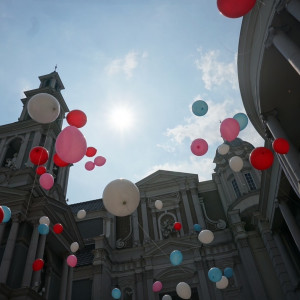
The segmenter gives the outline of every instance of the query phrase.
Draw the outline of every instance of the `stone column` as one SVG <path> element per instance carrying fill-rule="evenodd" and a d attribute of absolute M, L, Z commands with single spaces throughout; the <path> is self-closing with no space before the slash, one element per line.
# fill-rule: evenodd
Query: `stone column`
<path fill-rule="evenodd" d="M 73 268 L 71 267 L 69 267 L 68 274 L 67 289 L 67 293 L 66 300 L 71 300 L 72 298 L 72 290 L 73 274 Z"/>
<path fill-rule="evenodd" d="M 147 211 L 146 202 L 146 198 L 142 198 L 141 201 L 142 218 L 143 224 L 143 237 L 144 235 L 143 243 L 148 242 L 150 238 L 149 233 L 148 222 Z"/>
<path fill-rule="evenodd" d="M 138 273 L 136 273 L 135 276 L 136 287 L 136 291 L 135 300 L 136 298 L 138 300 L 143 299 L 143 287 L 142 276 L 142 272 Z"/>
<path fill-rule="evenodd" d="M 181 193 L 183 201 L 185 213 L 187 220 L 189 230 L 189 234 L 193 232 L 193 221 L 192 217 L 189 203 L 187 194 L 185 189 L 181 189 Z"/>
<path fill-rule="evenodd" d="M 66 300 L 67 285 L 68 275 L 68 267 L 67 262 L 65 257 L 64 259 L 62 271 L 61 281 L 60 285 L 59 300 Z"/>
<path fill-rule="evenodd" d="M 198 276 L 199 283 L 202 297 L 201 298 L 199 293 L 199 299 L 210 299 L 210 296 L 208 286 L 207 275 L 207 271 L 204 270 L 204 266 L 203 261 L 199 260 L 197 262 L 196 260 L 196 265 Z"/>
<path fill-rule="evenodd" d="M 37 221 L 34 225 L 31 237 L 30 244 L 28 250 L 27 257 L 25 265 L 24 273 L 23 274 L 22 287 L 30 287 L 33 269 L 32 271 L 32 265 L 35 259 L 38 243 L 39 234 L 38 229 L 38 225 Z"/>
<path fill-rule="evenodd" d="M 273 44 L 277 49 L 285 58 L 299 75 L 300 75 L 300 49 L 297 45 L 297 44 L 292 41 L 289 36 L 287 36 L 284 32 L 279 30 L 279 31 L 274 32 L 273 40 Z"/>
<path fill-rule="evenodd" d="M 261 280 L 260 274 L 256 266 L 256 263 L 254 258 L 249 244 L 248 243 L 247 236 L 248 236 L 244 228 L 245 223 L 241 221 L 240 215 L 239 214 L 239 210 L 228 211 L 228 218 L 231 224 L 232 231 L 234 235 L 236 243 L 243 265 L 246 270 L 247 268 L 246 276 L 247 274 L 249 284 L 251 288 L 252 294 L 252 300 L 257 300 L 268 299 L 268 298 Z"/>
<path fill-rule="evenodd" d="M 198 224 L 202 227 L 200 228 L 204 228 L 206 227 L 205 222 L 204 216 L 202 210 L 200 206 L 199 198 L 198 195 L 197 190 L 194 186 L 192 189 L 191 187 L 191 192 L 194 206 L 196 213 Z"/>
<path fill-rule="evenodd" d="M 101 298 L 101 291 L 102 285 L 101 287 L 102 277 L 102 265 L 98 265 L 94 267 L 93 281 L 92 286 L 92 300 L 96 300 Z"/>
<path fill-rule="evenodd" d="M 19 150 L 18 156 L 16 162 L 16 169 L 21 168 L 22 163 L 24 159 L 24 157 L 28 143 L 29 137 L 30 137 L 30 133 L 26 133 L 24 140 L 22 140 L 20 149 Z"/>
<path fill-rule="evenodd" d="M 147 300 L 155 300 L 154 298 L 154 294 L 152 289 L 153 283 L 153 274 L 152 270 L 150 270 L 146 272 L 147 284 L 147 296 L 148 294 Z"/>
<path fill-rule="evenodd" d="M 45 287 L 45 291 L 44 296 L 47 300 L 49 297 L 50 288 L 51 284 L 52 274 L 53 271 L 51 267 L 49 265 L 48 268 L 46 270 Z"/>
<path fill-rule="evenodd" d="M 19 229 L 20 219 L 18 215 L 14 215 L 13 217 L 12 215 L 12 224 L 9 235 L 7 241 L 3 256 L 0 267 L 0 283 L 4 283 L 5 285 L 7 278 L 8 274 L 11 263 L 12 258 Z"/>
<path fill-rule="evenodd" d="M 1 223 L 0 226 L 0 247 L 1 245 L 2 239 L 5 231 L 6 223 Z"/>
<path fill-rule="evenodd" d="M 36 259 L 39 258 L 43 259 L 45 246 L 46 240 L 46 235 L 40 235 L 39 237 L 38 248 L 36 254 Z M 32 285 L 35 289 L 36 286 L 39 286 L 40 282 L 41 270 L 39 271 L 35 271 L 32 277 Z"/>
<path fill-rule="evenodd" d="M 133 244 L 136 246 L 140 246 L 139 233 L 138 218 L 138 214 L 137 210 L 135 210 L 132 215 L 133 221 Z"/>
<path fill-rule="evenodd" d="M 261 233 L 264 244 L 268 252 L 274 268 L 278 279 L 279 279 L 283 292 L 285 295 L 285 299 L 290 300 L 294 300 L 298 299 L 293 291 L 294 289 L 291 283 L 291 281 L 287 272 L 285 264 L 282 258 L 274 240 L 269 227 L 267 223 L 261 221 L 257 224 Z"/>
<path fill-rule="evenodd" d="M 176 208 L 176 211 L 177 221 L 181 223 L 182 225 L 182 222 L 180 210 L 178 205 Z M 184 236 L 183 227 L 180 229 L 180 235 L 183 236 Z"/>
<path fill-rule="evenodd" d="M 280 201 L 279 206 L 280 209 L 284 219 L 288 227 L 296 245 L 299 251 L 300 251 L 300 230 L 296 222 L 294 217 L 291 212 L 288 206 L 284 201 Z"/>
<path fill-rule="evenodd" d="M 291 0 L 290 2 L 289 0 L 286 6 L 287 11 L 296 19 L 297 19 L 299 23 L 300 21 L 300 2 L 297 0 Z"/>
<path fill-rule="evenodd" d="M 154 211 L 152 211 L 152 217 L 153 225 L 154 235 L 154 239 L 157 240 L 159 239 L 158 236 L 157 223 L 156 212 Z"/>

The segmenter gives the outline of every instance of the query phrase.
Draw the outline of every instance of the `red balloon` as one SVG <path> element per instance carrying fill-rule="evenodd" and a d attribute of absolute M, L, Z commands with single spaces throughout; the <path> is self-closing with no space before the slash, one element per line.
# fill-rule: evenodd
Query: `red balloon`
<path fill-rule="evenodd" d="M 36 259 L 33 264 L 32 266 L 33 270 L 34 271 L 38 271 L 42 269 L 44 265 L 44 263 L 43 259 Z"/>
<path fill-rule="evenodd" d="M 78 128 L 80 128 L 84 126 L 87 122 L 87 117 L 85 113 L 80 110 L 71 110 L 73 111 L 69 112 L 66 118 L 67 121 L 69 125 L 74 126 Z"/>
<path fill-rule="evenodd" d="M 173 227 L 174 227 L 175 230 L 180 231 L 180 230 L 182 227 L 182 226 L 180 222 L 175 222 Z"/>
<path fill-rule="evenodd" d="M 47 170 L 45 166 L 39 166 L 38 168 L 37 166 L 36 172 L 38 175 L 42 175 L 42 174 L 46 173 Z"/>
<path fill-rule="evenodd" d="M 43 147 L 39 146 L 32 148 L 29 155 L 30 160 L 33 164 L 37 165 L 41 165 L 46 163 L 49 157 L 48 150 Z"/>
<path fill-rule="evenodd" d="M 290 147 L 288 141 L 282 138 L 278 138 L 274 140 L 272 144 L 274 151 L 280 154 L 287 154 L 289 150 Z"/>
<path fill-rule="evenodd" d="M 4 218 L 4 211 L 1 205 L 0 208 L 0 222 L 1 224 Z"/>
<path fill-rule="evenodd" d="M 53 160 L 56 165 L 60 167 L 65 167 L 69 165 L 70 164 L 64 161 L 59 157 L 57 153 L 55 153 L 53 157 Z"/>
<path fill-rule="evenodd" d="M 86 156 L 88 157 L 92 157 L 97 153 L 97 149 L 93 147 L 88 147 L 86 152 Z"/>
<path fill-rule="evenodd" d="M 220 12 L 225 16 L 231 18 L 238 18 L 243 16 L 247 14 L 254 6 L 256 2 L 256 0 L 217 0 L 217 5 Z"/>
<path fill-rule="evenodd" d="M 259 170 L 263 170 L 267 169 L 272 166 L 272 165 L 274 158 L 272 151 L 267 148 L 263 147 L 257 147 L 259 148 L 255 148 L 251 153 L 249 158 L 251 163 L 253 167 Z"/>
<path fill-rule="evenodd" d="M 53 231 L 57 234 L 58 234 L 62 233 L 63 229 L 63 228 L 62 224 L 58 223 L 53 226 Z"/>

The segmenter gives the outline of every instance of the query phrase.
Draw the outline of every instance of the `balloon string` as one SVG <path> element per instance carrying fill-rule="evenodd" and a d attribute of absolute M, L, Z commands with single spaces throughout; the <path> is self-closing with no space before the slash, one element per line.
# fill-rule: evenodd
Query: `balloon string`
<path fill-rule="evenodd" d="M 140 227 L 144 234 L 145 235 L 150 239 L 150 240 L 157 248 L 159 250 L 169 259 L 170 257 L 170 255 L 168 254 L 160 247 L 158 245 L 153 239 L 152 240 L 149 234 L 148 234 L 140 224 L 138 221 L 139 228 Z M 181 270 L 186 273 L 189 273 L 180 266 L 175 266 L 173 267 L 177 267 Z M 152 257 L 161 256 L 159 255 L 155 255 Z M 189 250 L 192 248 L 188 249 Z M 197 246 L 196 248 L 198 248 Z"/>
<path fill-rule="evenodd" d="M 25 214 L 26 218 L 27 216 L 28 209 L 32 198 L 34 188 L 37 180 L 37 175 L 38 175 L 35 171 L 35 176 L 33 182 L 31 190 L 29 197 L 29 198 Z M 46 134 L 46 138 L 43 145 L 42 146 L 44 147 L 46 143 L 47 138 L 51 127 L 52 123 L 50 123 L 47 130 Z M 40 155 L 39 161 L 40 163 L 41 157 Z M 43 197 L 45 198 L 44 195 Z M 50 157 L 49 158 L 50 160 Z"/>

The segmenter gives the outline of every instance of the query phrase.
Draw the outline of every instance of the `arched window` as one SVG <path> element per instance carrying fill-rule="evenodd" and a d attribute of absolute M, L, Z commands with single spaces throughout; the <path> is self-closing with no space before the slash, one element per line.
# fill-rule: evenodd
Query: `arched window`
<path fill-rule="evenodd" d="M 21 146 L 22 140 L 21 138 L 16 138 L 12 140 L 11 140 L 7 147 L 6 154 L 3 160 L 2 165 L 4 167 L 6 167 L 14 169 L 16 168 L 16 163 L 18 154 Z"/>

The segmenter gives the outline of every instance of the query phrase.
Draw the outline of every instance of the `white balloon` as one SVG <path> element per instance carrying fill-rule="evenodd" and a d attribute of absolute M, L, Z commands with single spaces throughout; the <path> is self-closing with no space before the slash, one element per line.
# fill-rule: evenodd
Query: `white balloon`
<path fill-rule="evenodd" d="M 118 179 L 109 183 L 105 188 L 103 192 L 103 203 L 107 211 L 116 216 L 121 216 L 119 217 L 126 216 L 132 214 L 134 210 L 138 207 L 140 200 L 140 194 L 138 189 L 136 185 L 130 181 L 125 179 Z"/>
<path fill-rule="evenodd" d="M 155 203 L 155 207 L 159 210 L 161 210 L 163 208 L 163 204 L 161 200 L 156 200 Z"/>
<path fill-rule="evenodd" d="M 77 213 L 77 217 L 78 219 L 82 219 L 86 217 L 86 211 L 82 209 L 83 210 L 79 210 Z"/>
<path fill-rule="evenodd" d="M 231 169 L 235 172 L 238 172 L 242 170 L 243 166 L 243 162 L 242 158 L 241 158 L 238 156 L 233 156 L 229 161 L 229 165 Z"/>
<path fill-rule="evenodd" d="M 230 148 L 229 145 L 225 144 L 221 144 L 217 149 L 217 150 L 220 155 L 226 155 L 228 153 Z"/>
<path fill-rule="evenodd" d="M 60 105 L 57 99 L 53 96 L 47 93 L 40 93 L 31 97 L 29 101 L 28 100 L 27 109 L 29 114 L 32 119 L 39 123 L 45 124 L 50 123 L 56 120 L 58 117 L 60 113 Z"/>
<path fill-rule="evenodd" d="M 45 224 L 49 226 L 50 224 L 50 220 L 47 216 L 43 216 L 39 219 L 39 223 L 41 224 Z"/>
<path fill-rule="evenodd" d="M 70 246 L 70 250 L 74 253 L 79 249 L 79 244 L 77 242 L 73 242 Z"/>
<path fill-rule="evenodd" d="M 191 290 L 190 286 L 186 283 L 185 282 L 182 282 L 178 283 L 176 287 L 176 291 L 179 297 L 183 299 L 190 299 L 191 297 Z"/>
<path fill-rule="evenodd" d="M 162 300 L 172 300 L 172 297 L 169 295 L 164 295 L 162 298 Z"/>
<path fill-rule="evenodd" d="M 198 236 L 199 241 L 203 243 L 203 244 L 207 244 L 211 243 L 214 239 L 214 235 L 212 231 L 205 229 L 201 231 Z"/>
<path fill-rule="evenodd" d="M 222 276 L 221 280 L 217 282 L 216 283 L 216 288 L 220 289 L 224 289 L 228 286 L 229 282 L 226 276 Z"/>

